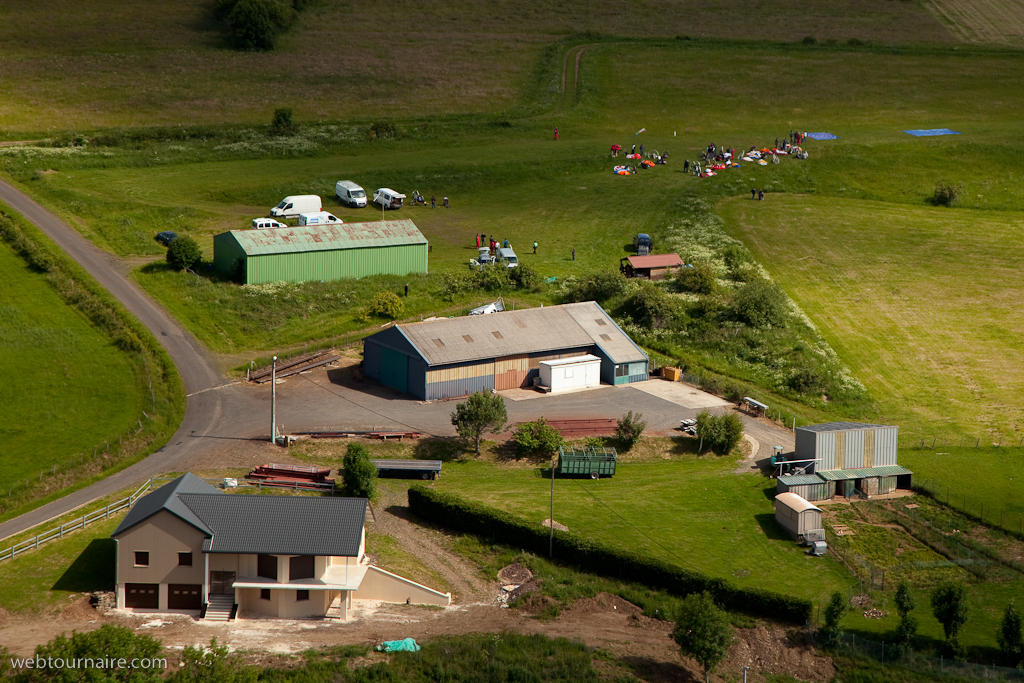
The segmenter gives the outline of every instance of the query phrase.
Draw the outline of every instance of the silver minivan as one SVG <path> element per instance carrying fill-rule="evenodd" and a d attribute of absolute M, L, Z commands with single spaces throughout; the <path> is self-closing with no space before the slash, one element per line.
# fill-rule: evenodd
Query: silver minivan
<path fill-rule="evenodd" d="M 365 191 L 362 187 L 351 181 L 339 181 L 336 185 L 336 196 L 342 203 L 353 208 L 361 208 L 367 206 L 367 199 Z"/>
<path fill-rule="evenodd" d="M 514 268 L 519 265 L 517 256 L 516 255 L 512 248 L 498 248 L 496 251 L 496 260 L 504 265 L 508 268 Z"/>

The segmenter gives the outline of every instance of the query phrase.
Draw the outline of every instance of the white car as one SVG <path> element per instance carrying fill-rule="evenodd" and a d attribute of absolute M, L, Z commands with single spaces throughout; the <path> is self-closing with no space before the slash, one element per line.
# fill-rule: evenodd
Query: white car
<path fill-rule="evenodd" d="M 288 227 L 283 223 L 271 218 L 258 218 L 252 220 L 251 229 L 270 229 Z"/>

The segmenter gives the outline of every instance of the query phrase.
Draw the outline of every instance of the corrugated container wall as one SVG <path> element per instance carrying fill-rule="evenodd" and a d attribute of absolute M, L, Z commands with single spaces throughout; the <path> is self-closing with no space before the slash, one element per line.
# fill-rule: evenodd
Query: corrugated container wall
<path fill-rule="evenodd" d="M 246 267 L 246 282 L 252 284 L 281 281 L 298 282 L 321 280 L 330 281 L 346 278 L 357 278 L 383 274 L 402 275 L 427 272 L 428 244 L 411 244 L 368 248 L 307 252 L 294 252 L 248 256 Z"/>
<path fill-rule="evenodd" d="M 897 464 L 898 437 L 898 427 L 894 426 L 888 426 L 875 429 L 874 442 L 874 466 L 885 466 Z"/>
<path fill-rule="evenodd" d="M 244 269 L 246 258 L 245 251 L 230 232 L 213 236 L 214 250 L 214 265 L 217 270 L 231 275 L 234 271 L 236 261 L 240 263 Z M 248 282 L 243 275 L 242 283 Z"/>

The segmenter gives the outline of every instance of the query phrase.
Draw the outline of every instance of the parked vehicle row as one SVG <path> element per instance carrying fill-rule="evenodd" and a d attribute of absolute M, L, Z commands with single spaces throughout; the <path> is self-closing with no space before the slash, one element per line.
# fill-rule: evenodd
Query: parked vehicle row
<path fill-rule="evenodd" d="M 329 212 L 324 211 L 322 198 L 318 195 L 288 195 L 279 204 L 270 210 L 270 217 L 253 219 L 251 229 L 270 229 L 288 227 L 282 220 L 289 219 L 298 219 L 298 226 L 337 224 L 343 224 L 342 220 Z M 335 195 L 341 203 L 351 208 L 362 208 L 367 206 L 367 194 L 362 187 L 352 181 L 344 180 L 336 183 Z M 385 187 L 375 190 L 372 201 L 386 210 L 396 210 L 402 208 L 406 195 Z"/>

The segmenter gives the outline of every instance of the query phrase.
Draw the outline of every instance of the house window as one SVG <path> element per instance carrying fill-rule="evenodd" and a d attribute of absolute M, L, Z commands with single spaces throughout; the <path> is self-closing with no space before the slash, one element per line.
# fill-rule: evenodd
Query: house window
<path fill-rule="evenodd" d="M 311 579 L 315 577 L 315 557 L 311 555 L 307 556 L 298 556 L 289 558 L 289 581 L 305 579 Z"/>
<path fill-rule="evenodd" d="M 135 566 L 140 567 L 149 567 L 149 551 L 136 551 L 134 554 L 135 562 Z"/>
<path fill-rule="evenodd" d="M 617 364 L 615 367 L 615 377 L 629 377 L 629 364 Z"/>
<path fill-rule="evenodd" d="M 179 566 L 193 566 L 193 552 L 178 552 L 178 562 Z"/>
<path fill-rule="evenodd" d="M 258 555 L 257 562 L 257 576 L 277 581 L 278 577 L 278 566 L 277 557 L 270 555 Z"/>
<path fill-rule="evenodd" d="M 296 593 L 296 601 L 308 601 L 310 597 L 310 590 L 297 590 Z"/>
<path fill-rule="evenodd" d="M 260 600 L 271 600 L 271 593 L 270 589 L 260 589 Z"/>

